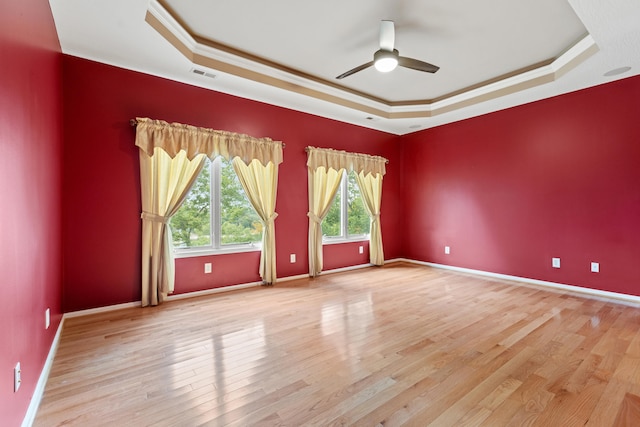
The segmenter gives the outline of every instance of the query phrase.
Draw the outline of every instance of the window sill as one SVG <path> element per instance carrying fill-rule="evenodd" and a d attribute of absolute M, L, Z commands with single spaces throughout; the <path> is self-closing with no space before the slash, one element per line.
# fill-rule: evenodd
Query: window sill
<path fill-rule="evenodd" d="M 360 236 L 344 239 L 346 238 L 328 238 L 330 239 L 323 238 L 323 245 L 343 244 L 346 243 L 355 243 L 360 242 L 369 241 L 369 235 L 363 235 L 365 236 Z"/>
<path fill-rule="evenodd" d="M 251 252 L 257 252 L 261 251 L 261 244 L 253 244 L 255 245 L 238 246 L 216 249 L 206 248 L 202 248 L 187 250 L 183 249 L 179 250 L 174 250 L 174 259 L 206 256 L 228 254 Z"/>

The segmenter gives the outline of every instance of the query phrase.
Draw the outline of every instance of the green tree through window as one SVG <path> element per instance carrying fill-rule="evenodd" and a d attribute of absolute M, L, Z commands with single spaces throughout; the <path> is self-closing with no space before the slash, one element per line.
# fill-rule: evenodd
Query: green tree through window
<path fill-rule="evenodd" d="M 354 172 L 351 172 L 347 178 L 347 209 L 348 235 L 362 235 L 369 234 L 370 230 L 370 219 L 366 211 L 359 187 Z"/>
<path fill-rule="evenodd" d="M 182 206 L 172 218 L 170 223 L 174 240 L 174 248 L 182 248 L 221 249 L 225 247 L 254 244 L 261 241 L 262 225 L 257 214 L 249 202 L 230 162 L 218 157 L 212 162 L 207 159 L 202 171 Z"/>
<path fill-rule="evenodd" d="M 343 179 L 326 216 L 322 223 L 323 235 L 328 239 L 341 239 L 358 238 L 370 233 L 370 220 L 363 203 L 361 195 L 354 172 L 343 175 Z"/>
<path fill-rule="evenodd" d="M 211 180 L 210 161 L 207 159 L 202 171 L 177 213 L 171 218 L 170 223 L 173 239 L 174 248 L 194 247 L 211 245 Z"/>
<path fill-rule="evenodd" d="M 262 231 L 262 225 L 257 214 L 249 202 L 243 189 L 239 181 L 231 163 L 223 160 L 221 170 L 221 183 L 220 190 L 221 194 L 220 213 L 220 241 L 221 245 L 247 243 L 253 243 L 261 241 Z"/>

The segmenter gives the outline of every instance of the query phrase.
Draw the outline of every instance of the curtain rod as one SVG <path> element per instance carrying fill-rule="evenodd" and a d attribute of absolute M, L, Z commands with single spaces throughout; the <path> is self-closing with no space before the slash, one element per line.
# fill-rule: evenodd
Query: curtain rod
<path fill-rule="evenodd" d="M 305 147 L 305 152 L 309 153 L 310 149 L 309 147 Z M 387 159 L 385 159 L 385 164 L 388 164 L 389 162 L 389 160 Z M 368 155 L 366 156 L 377 157 L 382 157 L 380 156 L 374 156 L 366 154 Z M 360 154 L 358 153 L 352 153 L 355 154 Z"/>
<path fill-rule="evenodd" d="M 129 124 L 130 122 L 130 126 L 134 127 L 137 126 L 138 122 L 137 119 L 130 119 Z M 285 147 L 286 149 L 286 144 L 283 142 L 281 142 L 283 150 Z"/>

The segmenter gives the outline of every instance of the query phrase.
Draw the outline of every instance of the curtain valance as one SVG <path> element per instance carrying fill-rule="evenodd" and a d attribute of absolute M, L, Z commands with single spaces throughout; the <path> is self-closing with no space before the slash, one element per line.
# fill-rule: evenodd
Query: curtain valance
<path fill-rule="evenodd" d="M 155 147 L 162 148 L 172 159 L 179 151 L 185 151 L 188 159 L 192 159 L 199 154 L 205 154 L 212 159 L 218 156 L 222 156 L 228 160 L 238 156 L 247 166 L 254 158 L 266 166 L 270 161 L 279 166 L 283 159 L 282 142 L 274 141 L 269 138 L 257 138 L 247 135 L 230 132 L 198 127 L 177 123 L 169 123 L 165 121 L 146 118 L 137 118 L 136 135 L 136 145 L 149 156 L 153 156 Z"/>
<path fill-rule="evenodd" d="M 374 176 L 378 174 L 382 176 L 386 173 L 386 166 L 387 160 L 383 157 L 357 153 L 352 153 L 340 150 L 312 147 L 307 147 L 308 155 L 307 165 L 310 169 L 314 170 L 320 167 L 330 168 L 336 170 L 344 169 L 348 172 L 354 171 L 366 175 L 370 174 Z"/>

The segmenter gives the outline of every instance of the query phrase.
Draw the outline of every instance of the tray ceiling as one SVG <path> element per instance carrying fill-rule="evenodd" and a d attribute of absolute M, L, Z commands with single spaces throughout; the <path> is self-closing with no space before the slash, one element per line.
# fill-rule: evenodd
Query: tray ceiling
<path fill-rule="evenodd" d="M 612 1 L 505 0 L 440 2 L 429 0 L 372 1 L 368 0 L 309 2 L 282 0 L 267 2 L 252 0 L 219 1 L 141 0 L 90 2 L 80 0 L 50 0 L 63 52 L 155 75 L 396 134 L 403 134 L 637 74 L 640 60 L 640 30 L 635 23 L 640 17 L 640 4 L 632 0 Z M 395 48 L 403 55 L 441 66 L 435 75 L 399 67 L 390 73 L 380 73 L 372 67 L 338 81 L 336 75 L 371 60 L 378 47 L 378 32 L 381 19 L 394 20 L 396 28 Z M 621 75 L 605 76 L 608 71 L 625 66 L 632 68 Z"/>

